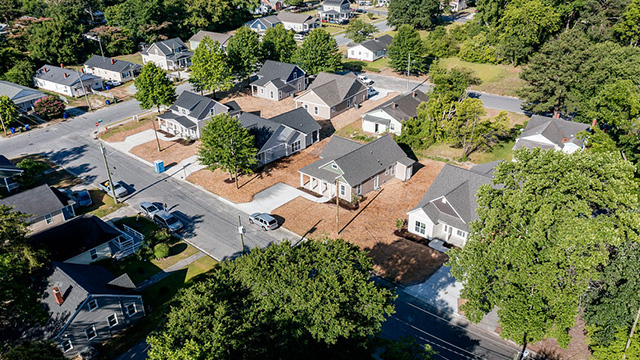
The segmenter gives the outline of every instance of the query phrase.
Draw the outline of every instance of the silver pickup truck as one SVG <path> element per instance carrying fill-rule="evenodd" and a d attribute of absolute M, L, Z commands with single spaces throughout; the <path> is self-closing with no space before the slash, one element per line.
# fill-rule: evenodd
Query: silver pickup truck
<path fill-rule="evenodd" d="M 120 198 L 125 196 L 128 194 L 128 190 L 119 182 L 115 182 L 114 185 L 114 189 L 116 197 Z M 99 187 L 101 190 L 110 196 L 112 196 L 112 193 L 110 185 L 108 180 L 105 181 L 101 182 L 100 181 Z"/>

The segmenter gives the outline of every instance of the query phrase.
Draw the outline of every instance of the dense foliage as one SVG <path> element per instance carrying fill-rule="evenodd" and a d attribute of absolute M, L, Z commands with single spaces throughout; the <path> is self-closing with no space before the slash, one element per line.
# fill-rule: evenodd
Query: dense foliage
<path fill-rule="evenodd" d="M 260 43 L 261 61 L 263 62 L 267 60 L 279 61 L 281 62 L 290 63 L 297 48 L 297 44 L 294 38 L 294 33 L 290 30 L 286 30 L 282 24 L 277 24 L 274 28 L 267 29 Z"/>
<path fill-rule="evenodd" d="M 436 0 L 394 0 L 390 2 L 388 13 L 388 24 L 392 26 L 399 27 L 404 24 L 423 29 L 431 28 L 438 23 L 438 17 L 441 12 L 440 5 L 440 1 Z"/>
<path fill-rule="evenodd" d="M 36 114 L 44 119 L 52 119 L 60 117 L 64 111 L 65 105 L 62 100 L 55 96 L 47 96 L 34 101 L 34 111 Z"/>
<path fill-rule="evenodd" d="M 26 341 L 21 344 L 11 349 L 6 353 L 2 355 L 4 360 L 65 360 L 66 358 L 58 346 L 52 341 L 40 341 L 36 342 Z"/>
<path fill-rule="evenodd" d="M 260 54 L 259 47 L 259 35 L 245 25 L 237 30 L 234 36 L 229 41 L 227 47 L 227 51 L 230 63 L 236 76 L 240 78 L 246 78 L 248 85 L 250 74 L 254 72 L 258 64 Z"/>
<path fill-rule="evenodd" d="M 212 91 L 214 99 L 217 90 L 221 90 L 225 91 L 232 88 L 234 79 L 229 60 L 224 50 L 217 41 L 213 41 L 208 37 L 204 37 L 196 49 L 192 58 L 191 72 L 189 80 L 195 91 Z"/>
<path fill-rule="evenodd" d="M 371 23 L 367 23 L 362 20 L 358 19 L 353 19 L 349 24 L 346 30 L 346 36 L 354 42 L 359 43 L 373 37 L 371 36 L 378 31 L 376 27 Z"/>
<path fill-rule="evenodd" d="M 425 55 L 426 50 L 418 32 L 415 28 L 409 25 L 401 25 L 388 50 L 387 54 L 390 60 L 391 67 L 398 72 L 405 72 L 409 70 L 413 73 L 419 73 L 427 70 Z M 411 69 L 409 69 L 409 62 L 411 62 Z"/>
<path fill-rule="evenodd" d="M 320 72 L 333 72 L 341 69 L 342 65 L 341 59 L 342 55 L 340 54 L 336 40 L 329 33 L 322 29 L 315 29 L 305 38 L 301 46 L 296 51 L 293 58 L 298 65 L 310 75 L 314 75 Z"/>

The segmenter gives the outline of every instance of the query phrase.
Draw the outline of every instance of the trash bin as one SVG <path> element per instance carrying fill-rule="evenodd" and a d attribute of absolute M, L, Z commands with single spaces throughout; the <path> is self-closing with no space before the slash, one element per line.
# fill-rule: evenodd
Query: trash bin
<path fill-rule="evenodd" d="M 110 90 L 110 86 L 108 85 L 107 84 L 105 88 L 107 89 L 105 90 Z"/>
<path fill-rule="evenodd" d="M 28 130 L 26 131 L 30 130 L 30 125 L 26 124 L 25 126 L 25 130 Z"/>
<path fill-rule="evenodd" d="M 161 160 L 157 160 L 155 161 L 154 162 L 154 168 L 156 173 L 161 173 L 165 171 L 164 164 L 165 163 Z"/>
<path fill-rule="evenodd" d="M 106 100 L 106 105 L 110 105 L 110 100 Z"/>
<path fill-rule="evenodd" d="M 15 127 L 11 127 L 10 130 L 12 134 L 15 134 L 15 129 L 16 131 Z"/>
<path fill-rule="evenodd" d="M 67 119 L 68 118 L 68 114 L 66 112 L 63 112 L 62 116 L 63 114 L 63 119 Z"/>

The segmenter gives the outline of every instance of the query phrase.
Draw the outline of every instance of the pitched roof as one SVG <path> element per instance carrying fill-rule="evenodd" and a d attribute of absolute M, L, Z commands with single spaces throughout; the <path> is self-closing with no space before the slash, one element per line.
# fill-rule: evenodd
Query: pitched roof
<path fill-rule="evenodd" d="M 366 85 L 357 79 L 356 75 L 351 72 L 344 75 L 333 74 L 324 72 L 320 72 L 305 94 L 300 96 L 304 96 L 307 92 L 313 92 L 323 101 L 329 106 L 331 107 L 339 104 L 349 97 L 367 89 Z"/>
<path fill-rule="evenodd" d="M 417 107 L 423 102 L 428 101 L 428 96 L 421 91 L 417 90 L 409 93 L 399 95 L 380 105 L 363 115 L 363 117 L 378 110 L 382 110 L 398 121 L 403 122 L 409 119 L 417 116 Z"/>
<path fill-rule="evenodd" d="M 335 135 L 321 154 L 322 159 L 315 162 L 299 170 L 301 172 L 332 182 L 339 175 L 319 168 L 333 161 L 343 173 L 341 176 L 349 185 L 354 186 L 360 184 L 375 175 L 383 171 L 398 162 L 402 162 L 408 164 L 413 164 L 413 160 L 409 159 L 402 149 L 397 145 L 390 135 L 387 134 L 367 144 L 356 146 L 343 139 L 334 142 Z M 327 150 L 331 146 L 335 146 L 337 148 Z M 342 151 L 348 151 L 343 154 Z"/>
<path fill-rule="evenodd" d="M 16 172 L 23 172 L 23 170 L 19 168 L 10 160 L 3 155 L 0 155 L 0 170 L 6 170 Z"/>
<path fill-rule="evenodd" d="M 106 242 L 110 241 L 121 235 L 119 231 L 95 216 L 88 215 L 80 216 L 54 227 L 35 234 L 29 237 L 29 242 L 36 248 L 46 250 L 49 254 L 48 258 L 54 261 L 65 261 Z"/>
<path fill-rule="evenodd" d="M 122 60 L 99 56 L 100 55 L 93 55 L 89 60 L 84 63 L 84 65 L 89 67 L 94 68 L 104 69 L 109 71 L 120 72 L 131 70 L 141 69 L 143 67 L 141 65 Z"/>
<path fill-rule="evenodd" d="M 59 84 L 68 86 L 72 86 L 80 82 L 80 76 L 82 79 L 82 81 L 91 81 L 100 79 L 100 78 L 91 74 L 85 74 L 69 69 L 49 65 L 45 65 L 36 71 L 35 78 L 50 81 Z"/>
<path fill-rule="evenodd" d="M 305 134 L 309 134 L 313 132 L 321 129 L 321 127 L 315 119 L 303 108 L 298 108 L 268 119 L 275 123 L 284 125 L 301 132 Z"/>
<path fill-rule="evenodd" d="M 200 30 L 189 39 L 189 41 L 200 42 L 205 38 L 203 37 L 208 37 L 215 42 L 218 41 L 223 47 L 233 35 L 228 33 L 220 33 Z"/>
<path fill-rule="evenodd" d="M 419 209 L 423 210 L 435 224 L 442 222 L 462 230 L 469 231 L 469 224 L 478 218 L 476 210 L 478 206 L 476 195 L 479 187 L 484 184 L 490 184 L 492 173 L 488 169 L 488 165 L 469 170 L 448 164 L 446 164 L 437 176 L 423 197 L 418 204 L 412 211 Z"/>
<path fill-rule="evenodd" d="M 259 79 L 253 82 L 252 85 L 263 86 L 269 82 L 273 82 L 278 87 L 283 87 L 291 74 L 297 67 L 297 65 L 288 63 L 278 62 L 270 60 L 266 60 L 257 75 Z M 275 83 L 274 80 L 280 80 L 280 83 Z"/>
<path fill-rule="evenodd" d="M 178 38 L 169 39 L 153 43 L 151 46 L 156 45 L 161 52 L 166 56 L 173 55 L 176 49 L 187 48 L 183 41 Z M 148 49 L 144 51 L 143 50 L 142 54 L 148 54 Z"/>
<path fill-rule="evenodd" d="M 320 158 L 325 159 L 332 159 L 337 158 L 353 151 L 361 147 L 362 144 L 349 139 L 344 138 L 339 136 L 332 136 L 329 141 L 329 142 L 320 154 Z"/>
<path fill-rule="evenodd" d="M 40 91 L 27 87 L 17 84 L 6 81 L 0 81 L 0 96 L 7 95 L 14 103 L 18 104 L 36 99 L 47 96 L 46 94 Z"/>
<path fill-rule="evenodd" d="M 393 39 L 390 35 L 385 35 L 379 38 L 366 40 L 358 44 L 351 44 L 350 47 L 361 45 L 370 51 L 376 53 L 379 51 L 386 51 L 388 47 L 391 43 Z"/>
<path fill-rule="evenodd" d="M 325 0 L 323 4 L 328 5 L 338 5 L 338 6 L 342 4 L 344 2 L 348 0 Z"/>
<path fill-rule="evenodd" d="M 286 22 L 303 24 L 305 23 L 317 21 L 317 18 L 314 17 L 310 15 L 295 13 L 288 12 L 286 11 L 281 11 L 277 16 L 281 22 Z"/>
<path fill-rule="evenodd" d="M 590 125 L 565 120 L 537 115 L 533 115 L 527 124 L 524 130 L 518 138 L 514 149 L 525 147 L 529 148 L 536 147 L 544 147 L 544 144 L 538 144 L 534 141 L 525 138 L 532 136 L 541 135 L 561 149 L 563 148 L 565 143 L 569 142 L 581 147 L 584 140 L 576 139 L 576 133 L 587 130 Z M 523 142 L 522 140 L 529 140 Z"/>
<path fill-rule="evenodd" d="M 176 107 L 184 108 L 190 111 L 189 116 L 193 117 L 199 120 L 208 119 L 211 115 L 211 109 L 214 109 L 214 114 L 225 113 L 229 111 L 228 107 L 214 100 L 204 96 L 199 95 L 189 91 L 183 91 L 170 108 L 170 110 L 179 113 L 179 109 Z"/>
<path fill-rule="evenodd" d="M 255 23 L 255 21 L 262 23 L 265 27 L 269 28 L 270 27 L 274 27 L 279 23 L 281 23 L 280 19 L 277 16 L 273 15 L 269 15 L 271 16 L 262 17 L 250 22 L 249 24 Z"/>
<path fill-rule="evenodd" d="M 0 205 L 4 205 L 13 206 L 16 211 L 36 217 L 43 216 L 60 210 L 68 205 L 68 199 L 56 189 L 45 184 L 32 189 L 27 190 L 0 200 Z"/>
<path fill-rule="evenodd" d="M 280 126 L 279 124 L 261 117 L 252 113 L 244 112 L 238 118 L 240 124 L 250 132 L 250 134 L 254 136 L 254 142 L 255 146 L 259 151 L 264 146 Z"/>

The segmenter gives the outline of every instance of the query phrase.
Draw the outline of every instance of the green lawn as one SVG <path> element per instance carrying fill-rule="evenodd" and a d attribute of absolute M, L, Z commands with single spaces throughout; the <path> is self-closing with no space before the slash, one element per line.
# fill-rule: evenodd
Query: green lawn
<path fill-rule="evenodd" d="M 116 56 L 115 58 L 141 65 L 144 65 L 142 61 L 142 57 L 140 53 L 138 52 L 133 54 Z"/>
<path fill-rule="evenodd" d="M 388 57 L 384 57 L 373 62 L 369 62 L 349 59 L 344 59 L 343 63 L 346 68 L 355 69 L 360 69 L 369 71 L 374 72 L 379 72 L 383 68 L 387 68 L 391 65 Z"/>
<path fill-rule="evenodd" d="M 49 172 L 46 174 L 43 173 L 33 179 L 33 181 L 28 188 L 32 188 L 46 184 L 58 188 L 65 188 L 80 184 L 82 183 L 82 180 L 68 172 L 58 167 L 38 154 L 31 155 L 28 155 L 17 158 L 11 159 L 16 165 L 23 160 L 28 158 L 37 162 L 43 164 L 43 172 Z"/>
<path fill-rule="evenodd" d="M 121 202 L 116 204 L 112 197 L 109 196 L 102 191 L 97 189 L 91 189 L 89 191 L 92 201 L 92 205 L 83 208 L 79 208 L 75 211 L 77 215 L 88 214 L 94 215 L 101 218 L 127 205 Z"/>
<path fill-rule="evenodd" d="M 346 27 L 347 26 L 336 25 L 338 24 L 328 24 L 324 23 L 321 28 L 331 34 L 334 34 L 345 31 Z"/>
<path fill-rule="evenodd" d="M 116 125 L 109 125 L 109 129 L 100 133 L 99 138 L 108 141 L 112 137 L 117 134 L 126 131 L 134 130 L 143 126 L 147 125 L 152 118 L 155 122 L 155 115 L 149 117 L 145 117 L 138 120 L 140 121 L 130 121 Z"/>
<path fill-rule="evenodd" d="M 476 86 L 472 86 L 471 89 L 499 95 L 516 96 L 516 91 L 525 83 L 518 77 L 522 69 L 507 65 L 481 64 L 463 61 L 457 58 L 442 58 L 439 62 L 449 68 L 458 67 L 463 67 L 474 71 L 475 75 L 479 77 L 482 83 Z"/>

